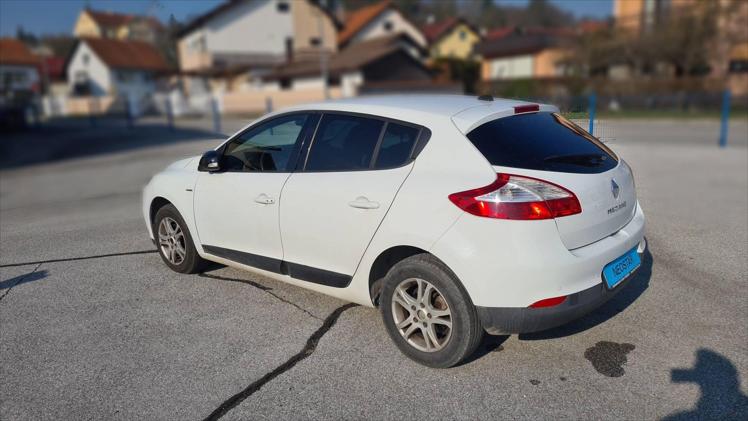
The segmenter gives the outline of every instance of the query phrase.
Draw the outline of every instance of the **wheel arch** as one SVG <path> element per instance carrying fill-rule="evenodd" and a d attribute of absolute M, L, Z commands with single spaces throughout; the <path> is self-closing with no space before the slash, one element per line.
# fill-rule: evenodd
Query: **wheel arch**
<path fill-rule="evenodd" d="M 149 209 L 149 219 L 151 226 L 155 222 L 154 219 L 158 210 L 165 206 L 171 204 L 173 207 L 173 203 L 167 199 L 161 196 L 155 196 L 151 201 Z"/>
<path fill-rule="evenodd" d="M 397 245 L 389 248 L 381 252 L 374 261 L 371 266 L 369 272 L 369 292 L 371 301 L 374 306 L 378 306 L 378 300 L 382 285 L 382 281 L 388 272 L 394 265 L 403 260 L 414 255 L 421 254 L 431 254 L 427 251 L 418 247 L 406 245 Z"/>

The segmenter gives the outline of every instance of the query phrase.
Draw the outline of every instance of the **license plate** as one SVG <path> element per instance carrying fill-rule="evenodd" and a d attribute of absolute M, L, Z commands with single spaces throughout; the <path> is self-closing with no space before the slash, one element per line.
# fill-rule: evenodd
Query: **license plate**
<path fill-rule="evenodd" d="M 641 265 L 641 260 L 636 247 L 635 247 L 620 257 L 606 265 L 603 270 L 603 278 L 608 289 L 612 289 L 634 272 Z"/>

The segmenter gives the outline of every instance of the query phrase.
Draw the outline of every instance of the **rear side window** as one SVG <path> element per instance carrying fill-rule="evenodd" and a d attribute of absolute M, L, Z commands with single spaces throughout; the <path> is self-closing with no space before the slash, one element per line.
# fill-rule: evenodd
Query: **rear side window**
<path fill-rule="evenodd" d="M 617 156 L 601 142 L 575 124 L 556 113 L 545 113 L 541 112 L 515 115 L 490 121 L 478 127 L 467 134 L 468 138 L 492 165 L 546 171 L 577 173 L 602 173 L 617 166 Z"/>
<path fill-rule="evenodd" d="M 379 169 L 384 168 L 392 168 L 400 166 L 404 164 L 409 160 L 420 131 L 418 128 L 403 125 L 394 123 L 388 123 L 383 136 L 380 148 L 378 152 L 375 168 Z"/>
<path fill-rule="evenodd" d="M 305 169 L 307 171 L 346 171 L 368 169 L 370 165 L 384 122 L 379 120 L 362 117 L 346 115 L 325 114 L 322 118 L 311 146 Z"/>

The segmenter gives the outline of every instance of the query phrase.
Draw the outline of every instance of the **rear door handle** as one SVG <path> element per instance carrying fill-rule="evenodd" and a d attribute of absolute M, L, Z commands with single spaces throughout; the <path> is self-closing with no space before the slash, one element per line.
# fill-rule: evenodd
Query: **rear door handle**
<path fill-rule="evenodd" d="M 376 209 L 381 205 L 377 202 L 368 200 L 369 199 L 363 196 L 359 196 L 353 201 L 349 202 L 349 206 L 356 208 L 363 209 Z"/>
<path fill-rule="evenodd" d="M 267 205 L 276 203 L 274 202 L 276 201 L 272 198 L 263 193 L 262 193 L 253 200 L 257 203 L 258 203 Z"/>

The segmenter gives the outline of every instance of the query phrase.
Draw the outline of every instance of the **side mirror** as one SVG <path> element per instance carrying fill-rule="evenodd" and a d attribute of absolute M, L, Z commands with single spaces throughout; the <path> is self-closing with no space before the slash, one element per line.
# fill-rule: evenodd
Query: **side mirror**
<path fill-rule="evenodd" d="M 203 154 L 199 162 L 198 171 L 207 172 L 216 172 L 221 170 L 220 165 L 220 155 L 217 151 L 213 150 L 209 150 Z"/>

